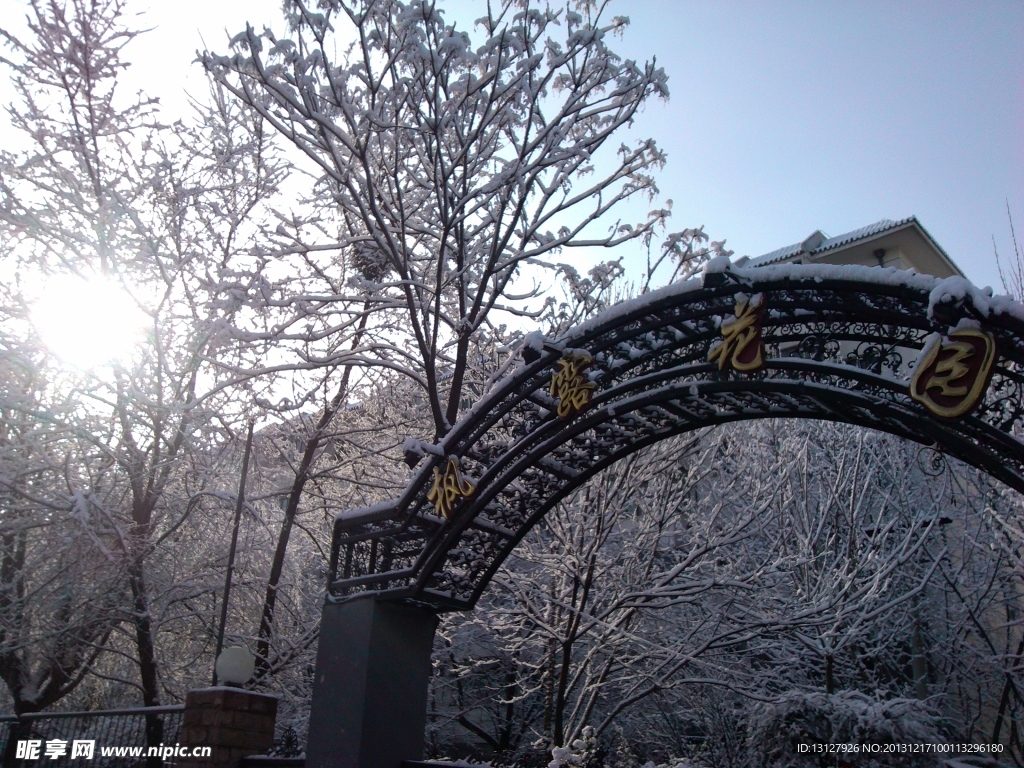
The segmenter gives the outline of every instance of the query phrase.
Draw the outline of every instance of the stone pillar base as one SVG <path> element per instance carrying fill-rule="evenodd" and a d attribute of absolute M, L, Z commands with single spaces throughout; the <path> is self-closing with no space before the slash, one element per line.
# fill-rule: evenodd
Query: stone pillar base
<path fill-rule="evenodd" d="M 180 757 L 177 762 L 178 768 L 236 768 L 242 757 L 266 753 L 273 745 L 278 700 L 275 696 L 255 693 L 232 687 L 213 687 L 187 692 L 180 743 L 191 751 L 198 747 L 211 747 L 211 757 Z"/>
<path fill-rule="evenodd" d="M 433 611 L 396 602 L 377 602 L 370 598 L 339 604 L 327 603 L 323 609 L 306 753 L 306 768 L 398 768 L 403 760 L 422 760 L 428 685 L 430 679 L 432 642 L 438 619 Z"/>

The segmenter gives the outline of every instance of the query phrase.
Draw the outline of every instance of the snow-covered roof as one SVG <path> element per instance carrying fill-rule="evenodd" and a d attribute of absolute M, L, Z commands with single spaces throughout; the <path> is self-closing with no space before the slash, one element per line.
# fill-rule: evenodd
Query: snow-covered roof
<path fill-rule="evenodd" d="M 818 231 L 801 242 L 790 245 L 751 259 L 743 263 L 743 267 L 757 267 L 778 263 L 803 252 L 812 256 L 871 237 L 912 224 L 916 225 L 923 230 L 916 218 L 912 216 L 899 220 L 883 219 L 872 224 L 835 237 L 828 237 Z"/>

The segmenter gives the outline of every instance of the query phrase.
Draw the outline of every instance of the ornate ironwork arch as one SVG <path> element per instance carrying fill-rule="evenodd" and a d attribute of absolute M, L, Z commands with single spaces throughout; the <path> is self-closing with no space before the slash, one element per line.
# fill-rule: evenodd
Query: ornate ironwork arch
<path fill-rule="evenodd" d="M 428 447 L 427 459 L 399 499 L 338 515 L 333 539 L 329 601 L 342 601 L 371 591 L 381 598 L 402 598 L 443 610 L 472 608 L 498 566 L 536 521 L 593 475 L 634 451 L 677 434 L 712 425 L 757 418 L 790 417 L 839 421 L 885 431 L 932 447 L 981 469 L 1024 493 L 1024 306 L 975 288 L 961 278 L 939 279 L 881 268 L 785 265 L 744 270 L 714 262 L 702 277 L 617 305 L 556 340 L 528 337 L 521 364 L 485 395 L 437 446 Z"/>

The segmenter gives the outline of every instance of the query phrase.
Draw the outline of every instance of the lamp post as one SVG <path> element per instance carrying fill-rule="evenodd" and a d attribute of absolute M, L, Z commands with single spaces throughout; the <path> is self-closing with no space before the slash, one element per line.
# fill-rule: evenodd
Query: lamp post
<path fill-rule="evenodd" d="M 228 604 L 229 600 L 241 514 L 244 503 L 245 488 L 253 435 L 253 424 L 250 420 L 245 445 L 241 475 L 235 510 L 232 535 L 228 558 L 217 639 L 213 677 L 213 686 L 218 684 L 218 674 L 216 661 L 220 658 L 223 647 Z"/>

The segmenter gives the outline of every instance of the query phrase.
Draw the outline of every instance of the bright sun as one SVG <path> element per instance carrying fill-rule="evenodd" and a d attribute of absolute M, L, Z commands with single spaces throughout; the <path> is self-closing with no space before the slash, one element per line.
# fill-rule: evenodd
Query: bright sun
<path fill-rule="evenodd" d="M 47 348 L 63 361 L 85 370 L 124 358 L 143 337 L 147 318 L 122 288 L 106 279 L 97 277 L 86 280 L 72 276 L 59 276 L 47 280 L 44 289 L 31 309 L 31 320 Z"/>

